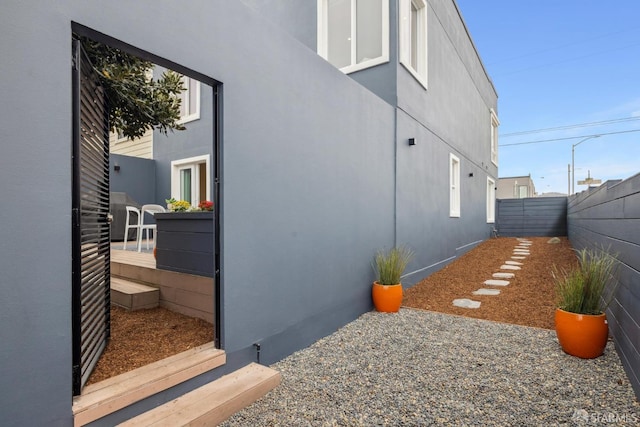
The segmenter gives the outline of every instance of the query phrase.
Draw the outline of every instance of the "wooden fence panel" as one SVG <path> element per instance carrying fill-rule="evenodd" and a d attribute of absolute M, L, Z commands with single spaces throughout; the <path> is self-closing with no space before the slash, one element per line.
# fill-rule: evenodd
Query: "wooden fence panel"
<path fill-rule="evenodd" d="M 500 236 L 512 237 L 525 236 L 567 236 L 567 197 L 551 197 L 549 198 L 498 199 L 496 210 L 497 229 Z"/>
<path fill-rule="evenodd" d="M 640 174 L 623 181 L 610 181 L 601 186 L 570 197 L 568 203 L 568 236 L 574 248 L 604 248 L 617 255 L 620 265 L 618 273 L 618 285 L 614 299 L 608 309 L 607 314 L 610 331 L 615 341 L 617 351 L 637 396 L 640 398 Z"/>

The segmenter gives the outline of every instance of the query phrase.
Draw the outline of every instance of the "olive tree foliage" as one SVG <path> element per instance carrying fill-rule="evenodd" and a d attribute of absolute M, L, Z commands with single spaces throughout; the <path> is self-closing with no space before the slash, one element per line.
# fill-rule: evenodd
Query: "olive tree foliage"
<path fill-rule="evenodd" d="M 80 37 L 83 47 L 99 77 L 109 102 L 109 120 L 111 131 L 117 132 L 131 139 L 140 138 L 148 130 L 155 128 L 165 134 L 170 130 L 185 130 L 184 126 L 179 124 L 180 114 L 180 93 L 185 90 L 180 75 L 170 70 L 164 72 L 160 78 L 153 80 L 152 75 L 153 63 L 117 49 L 84 37 Z"/>

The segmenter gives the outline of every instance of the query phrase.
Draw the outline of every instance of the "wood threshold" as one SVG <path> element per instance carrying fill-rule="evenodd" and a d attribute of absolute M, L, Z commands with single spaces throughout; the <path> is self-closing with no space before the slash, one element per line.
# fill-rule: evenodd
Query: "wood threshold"
<path fill-rule="evenodd" d="M 131 371 L 85 387 L 81 395 L 73 398 L 74 427 L 79 427 L 117 411 L 132 404 L 225 364 L 227 356 L 223 350 L 216 349 L 213 342 L 186 351 Z"/>
<path fill-rule="evenodd" d="M 252 363 L 245 367 L 224 376 L 213 382 L 204 385 L 176 399 L 131 419 L 119 425 L 130 427 L 158 426 L 217 425 L 238 411 L 250 405 L 271 390 L 279 385 L 281 381 L 280 373 L 268 367 Z"/>

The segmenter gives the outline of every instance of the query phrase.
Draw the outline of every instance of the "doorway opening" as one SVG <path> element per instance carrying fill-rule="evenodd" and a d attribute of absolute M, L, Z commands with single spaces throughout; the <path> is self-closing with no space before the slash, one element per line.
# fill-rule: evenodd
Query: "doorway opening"
<path fill-rule="evenodd" d="M 136 242 L 128 242 L 130 250 L 115 249 L 124 244 L 110 239 L 118 230 L 104 231 L 104 224 L 108 224 L 111 194 L 118 192 L 131 193 L 140 198 L 139 203 L 165 205 L 165 200 L 177 197 L 195 207 L 206 201 L 213 202 L 211 255 L 206 261 L 213 265 L 211 313 L 204 315 L 199 314 L 200 307 L 182 309 L 173 302 L 161 298 L 154 318 L 151 311 L 139 311 L 138 320 L 148 318 L 147 323 L 160 322 L 184 336 L 182 328 L 193 323 L 202 328 L 202 318 L 206 316 L 215 348 L 222 348 L 220 273 L 220 145 L 221 83 L 210 77 L 144 51 L 78 24 L 73 23 L 74 45 L 80 45 L 74 55 L 81 57 L 81 41 L 84 37 L 153 63 L 151 74 L 172 70 L 180 74 L 185 89 L 180 96 L 180 124 L 186 129 L 165 134 L 155 131 L 147 132 L 143 137 L 131 140 L 116 132 L 108 133 L 109 125 L 104 122 L 109 106 L 96 96 L 102 91 L 95 82 L 95 71 L 88 62 L 74 76 L 74 127 L 74 139 L 79 147 L 97 133 L 89 131 L 85 123 L 103 123 L 100 139 L 104 144 L 106 126 L 106 144 L 82 148 L 78 152 L 93 152 L 100 160 L 100 183 L 94 184 L 87 179 L 87 171 L 96 171 L 96 161 L 91 159 L 81 164 L 81 156 L 74 155 L 74 188 L 78 189 L 74 202 L 74 231 L 72 253 L 74 277 L 73 293 L 74 395 L 80 394 L 102 356 L 108 351 L 116 339 L 132 339 L 125 336 L 114 336 L 114 321 L 122 322 L 124 318 L 135 320 L 136 311 L 127 312 L 118 307 L 111 308 L 112 276 L 120 281 L 123 268 L 112 269 L 112 252 L 121 252 L 118 257 L 132 257 L 154 263 L 152 254 L 136 235 Z M 96 227 L 95 222 L 103 226 L 98 237 L 100 250 L 91 258 L 86 255 L 90 237 Z M 82 70 L 94 72 L 94 77 L 83 77 L 94 83 L 87 90 L 91 94 L 82 101 Z M 160 352 L 156 344 L 156 356 L 161 359 L 167 355 L 166 348 Z M 101 196 L 93 196 L 95 186 L 102 190 Z M 131 357 L 120 358 L 132 368 Z M 129 237 L 129 230 L 121 234 L 125 243 Z M 93 323 L 82 322 L 88 317 L 95 317 Z M 91 290 L 86 284 L 97 284 L 97 290 Z M 152 233 L 154 246 L 157 238 L 153 228 Z M 90 197 L 81 192 L 88 187 Z M 96 110 L 95 105 L 102 105 L 102 110 Z M 145 162 L 145 168 L 135 167 Z M 82 116 L 88 114 L 89 118 L 83 121 Z M 141 326 L 130 326 L 139 330 Z"/>

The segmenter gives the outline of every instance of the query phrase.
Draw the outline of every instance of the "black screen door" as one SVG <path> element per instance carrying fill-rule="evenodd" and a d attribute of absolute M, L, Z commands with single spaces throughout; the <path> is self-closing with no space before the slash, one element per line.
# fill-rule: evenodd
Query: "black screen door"
<path fill-rule="evenodd" d="M 72 297 L 73 385 L 73 395 L 79 394 L 94 368 L 108 341 L 110 333 L 110 235 L 109 212 L 109 134 L 107 101 L 103 90 L 79 41 L 73 39 L 73 136 L 72 159 L 73 164 L 72 191 Z"/>

